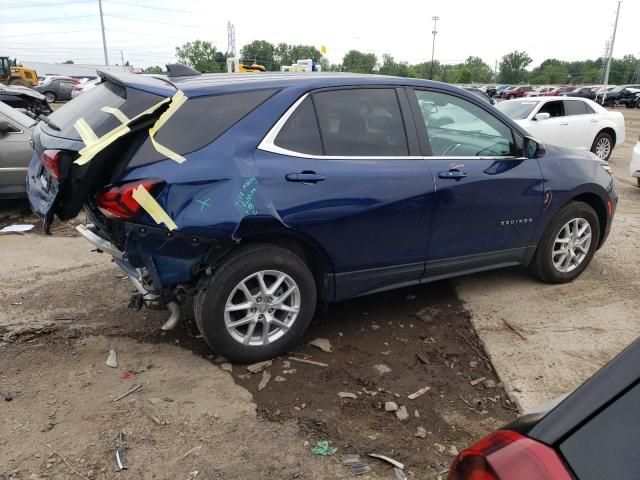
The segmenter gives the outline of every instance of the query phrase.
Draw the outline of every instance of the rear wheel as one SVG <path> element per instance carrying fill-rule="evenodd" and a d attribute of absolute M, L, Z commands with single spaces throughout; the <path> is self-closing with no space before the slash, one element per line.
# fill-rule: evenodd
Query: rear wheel
<path fill-rule="evenodd" d="M 547 283 L 564 283 L 572 281 L 576 278 L 586 269 L 597 249 L 600 236 L 600 227 L 598 217 L 593 208 L 582 202 L 571 202 L 561 209 L 548 225 L 539 243 L 534 257 L 531 263 L 530 268 L 534 276 Z"/>
<path fill-rule="evenodd" d="M 42 95 L 44 95 L 47 102 L 49 103 L 53 103 L 56 101 L 57 97 L 54 92 L 46 92 Z"/>
<path fill-rule="evenodd" d="M 194 306 L 196 321 L 203 336 L 212 349 L 232 361 L 243 363 L 250 363 L 270 358 L 292 348 L 306 330 L 312 319 L 316 302 L 316 285 L 312 274 L 303 260 L 291 251 L 272 245 L 263 244 L 245 248 L 232 255 L 216 272 L 207 289 L 199 293 Z"/>
<path fill-rule="evenodd" d="M 612 153 L 613 147 L 614 145 L 612 136 L 608 133 L 604 132 L 600 132 L 595 138 L 591 148 L 591 152 L 595 154 L 602 160 L 608 161 Z"/>

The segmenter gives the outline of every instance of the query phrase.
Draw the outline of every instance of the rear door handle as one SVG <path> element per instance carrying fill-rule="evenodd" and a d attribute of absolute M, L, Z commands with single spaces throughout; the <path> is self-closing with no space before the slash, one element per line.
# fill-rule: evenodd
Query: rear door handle
<path fill-rule="evenodd" d="M 451 170 L 447 171 L 443 171 L 438 173 L 438 177 L 440 178 L 447 179 L 459 179 L 463 178 L 467 176 L 467 174 L 468 173 L 457 170 Z"/>
<path fill-rule="evenodd" d="M 286 180 L 292 182 L 312 183 L 316 183 L 322 181 L 324 181 L 326 177 L 324 175 L 313 172 L 304 172 L 300 173 L 290 173 L 285 176 Z"/>

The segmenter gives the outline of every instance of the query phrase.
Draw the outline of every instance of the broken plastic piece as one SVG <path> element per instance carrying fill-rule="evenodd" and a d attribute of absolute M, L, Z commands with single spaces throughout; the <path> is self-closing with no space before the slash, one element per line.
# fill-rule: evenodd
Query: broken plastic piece
<path fill-rule="evenodd" d="M 342 457 L 342 464 L 345 465 L 361 464 L 361 458 L 359 454 L 343 454 Z"/>
<path fill-rule="evenodd" d="M 125 434 L 120 431 L 117 437 L 118 446 L 116 450 L 116 462 L 119 470 L 128 469 L 128 461 L 126 453 L 125 438 Z"/>
<path fill-rule="evenodd" d="M 159 224 L 164 223 L 170 231 L 178 228 L 175 223 L 158 203 L 144 187 L 143 185 L 140 185 L 133 191 L 132 198 L 138 202 L 147 213 Z"/>
<path fill-rule="evenodd" d="M 354 476 L 358 476 L 367 473 L 371 471 L 371 467 L 369 465 L 360 463 L 362 464 L 355 464 L 351 466 L 352 473 Z"/>
<path fill-rule="evenodd" d="M 332 455 L 337 452 L 337 447 L 330 447 L 328 440 L 322 441 L 317 441 L 316 446 L 311 449 L 312 452 L 318 455 L 325 456 Z"/>
<path fill-rule="evenodd" d="M 394 475 L 396 480 L 408 480 L 408 478 L 407 476 L 402 469 L 398 468 L 399 467 L 394 467 Z"/>
<path fill-rule="evenodd" d="M 385 461 L 398 468 L 404 470 L 405 466 L 400 462 L 389 457 L 383 455 L 372 453 L 368 453 L 370 454 L 366 454 L 370 457 L 375 458 Z"/>

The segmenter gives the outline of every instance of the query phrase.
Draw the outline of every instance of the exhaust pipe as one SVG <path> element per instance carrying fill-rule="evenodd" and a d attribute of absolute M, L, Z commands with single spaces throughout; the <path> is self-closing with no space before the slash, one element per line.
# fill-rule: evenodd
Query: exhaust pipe
<path fill-rule="evenodd" d="M 166 331 L 174 329 L 177 325 L 181 317 L 181 310 L 179 305 L 176 301 L 172 301 L 165 304 L 171 313 L 169 319 L 162 325 L 161 330 Z"/>

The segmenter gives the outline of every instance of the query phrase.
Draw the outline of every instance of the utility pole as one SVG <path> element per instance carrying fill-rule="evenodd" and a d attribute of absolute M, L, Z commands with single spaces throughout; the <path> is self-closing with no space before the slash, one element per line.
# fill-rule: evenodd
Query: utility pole
<path fill-rule="evenodd" d="M 122 70 L 125 71 L 125 63 L 123 53 L 122 49 L 121 51 L 120 49 L 121 59 Z"/>
<path fill-rule="evenodd" d="M 609 49 L 609 55 L 607 61 L 604 80 L 604 85 L 608 85 L 611 63 L 613 54 L 613 50 L 614 46 L 618 23 L 619 16 L 621 3 L 621 0 L 619 0 L 617 10 L 613 33 L 610 44 Z"/>
<path fill-rule="evenodd" d="M 494 71 L 494 81 L 496 81 L 497 83 L 498 69 L 498 61 L 496 58 L 495 62 Z"/>
<path fill-rule="evenodd" d="M 103 44 L 104 55 L 104 59 L 105 65 L 109 65 L 108 58 L 106 40 L 104 24 L 103 15 L 102 4 L 102 0 L 98 0 L 100 16 L 101 27 Z"/>
<path fill-rule="evenodd" d="M 437 22 L 440 18 L 437 16 L 433 16 L 432 19 L 434 23 L 432 34 L 433 34 L 432 49 L 431 66 L 431 70 L 430 79 L 433 80 L 434 60 L 435 44 L 435 40 L 437 32 Z"/>
<path fill-rule="evenodd" d="M 228 40 L 227 52 L 231 57 L 235 57 L 236 52 L 235 33 L 235 26 L 229 21 L 227 26 Z"/>

